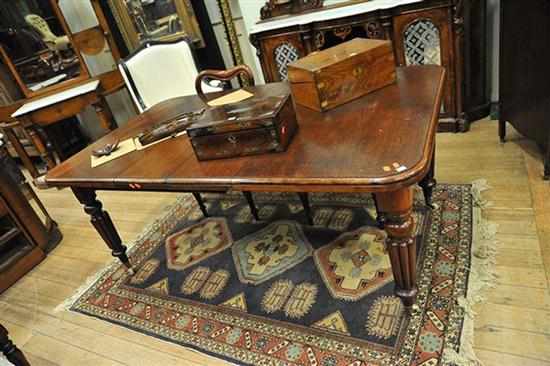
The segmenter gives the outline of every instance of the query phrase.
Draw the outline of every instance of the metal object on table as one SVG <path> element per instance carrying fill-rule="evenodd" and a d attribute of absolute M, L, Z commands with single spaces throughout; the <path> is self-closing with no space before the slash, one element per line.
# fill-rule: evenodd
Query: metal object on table
<path fill-rule="evenodd" d="M 117 140 L 113 143 L 107 144 L 102 147 L 103 148 L 96 149 L 92 151 L 92 155 L 99 158 L 99 157 L 108 156 L 119 148 L 119 146 L 120 140 Z"/>
<path fill-rule="evenodd" d="M 138 137 L 139 142 L 144 146 L 163 139 L 167 137 L 174 136 L 184 131 L 193 123 L 203 116 L 206 110 L 204 108 L 197 111 L 183 113 L 167 121 L 164 121 L 156 124 L 151 128 L 146 131 L 139 134 Z"/>

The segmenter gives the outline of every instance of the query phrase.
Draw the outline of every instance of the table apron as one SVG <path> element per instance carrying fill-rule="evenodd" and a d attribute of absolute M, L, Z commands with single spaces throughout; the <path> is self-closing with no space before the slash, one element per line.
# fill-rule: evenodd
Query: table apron
<path fill-rule="evenodd" d="M 57 122 L 63 119 L 72 117 L 81 112 L 89 105 L 99 102 L 101 98 L 98 92 L 91 92 L 86 94 L 72 98 L 32 112 L 28 114 L 32 122 L 41 126 L 47 126 Z"/>
<path fill-rule="evenodd" d="M 40 188 L 67 187 L 79 189 L 85 189 L 97 191 L 132 191 L 155 192 L 178 192 L 182 193 L 189 192 L 321 192 L 344 193 L 358 193 L 362 192 L 366 193 L 389 192 L 398 190 L 415 184 L 419 182 L 425 174 L 421 174 L 405 180 L 393 183 L 373 184 L 304 184 L 252 183 L 242 183 L 230 184 L 198 183 L 194 184 L 188 183 L 165 183 L 145 182 L 137 180 L 134 183 L 124 182 L 109 183 L 97 185 L 89 183 L 72 184 L 68 183 L 60 185 L 54 184 L 39 185 Z"/>

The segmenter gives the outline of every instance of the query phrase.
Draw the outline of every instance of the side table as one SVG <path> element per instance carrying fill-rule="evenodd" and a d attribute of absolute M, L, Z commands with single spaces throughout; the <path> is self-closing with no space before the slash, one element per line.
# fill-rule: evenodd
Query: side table
<path fill-rule="evenodd" d="M 80 83 L 64 90 L 45 96 L 27 99 L 19 103 L 4 107 L 0 116 L 6 115 L 7 120 L 2 121 L 7 131 L 14 123 L 24 128 L 26 134 L 37 150 L 49 169 L 57 165 L 52 149 L 46 142 L 47 140 L 43 128 L 64 119 L 78 114 L 88 106 L 93 106 L 99 118 L 101 126 L 105 129 L 111 131 L 117 127 L 110 109 L 105 99 L 106 95 L 119 90 L 125 86 L 118 70 L 114 70 L 97 77 Z M 7 135 L 25 166 L 34 179 L 40 175 L 30 158 L 17 139 L 8 133 Z"/>

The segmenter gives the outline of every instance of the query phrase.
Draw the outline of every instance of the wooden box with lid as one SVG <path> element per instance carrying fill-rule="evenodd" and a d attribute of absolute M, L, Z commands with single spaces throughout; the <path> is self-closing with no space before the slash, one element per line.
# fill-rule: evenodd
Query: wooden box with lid
<path fill-rule="evenodd" d="M 186 130 L 198 160 L 209 160 L 285 151 L 292 139 L 298 127 L 291 96 L 288 87 L 285 83 L 273 83 L 265 85 L 246 88 L 255 95 L 251 98 L 240 102 L 208 109 L 199 121 L 195 122 Z"/>
<path fill-rule="evenodd" d="M 318 111 L 325 111 L 331 109 L 388 85 L 394 83 L 396 79 L 394 54 L 390 41 L 355 38 L 355 39 L 325 50 L 310 54 L 288 65 L 288 77 L 293 98 L 296 103 Z"/>

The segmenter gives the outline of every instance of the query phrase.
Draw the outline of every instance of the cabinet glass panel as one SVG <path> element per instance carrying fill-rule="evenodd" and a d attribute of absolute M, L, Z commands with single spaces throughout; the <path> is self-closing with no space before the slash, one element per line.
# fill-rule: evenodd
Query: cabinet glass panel
<path fill-rule="evenodd" d="M 419 19 L 410 24 L 404 32 L 405 54 L 406 65 L 441 65 L 441 47 L 440 34 L 439 30 L 434 23 L 427 19 Z M 445 113 L 445 107 L 443 102 L 441 105 L 441 113 Z"/>
<path fill-rule="evenodd" d="M 279 76 L 281 81 L 287 80 L 288 74 L 287 65 L 299 59 L 299 53 L 297 48 L 291 44 L 286 42 L 278 46 L 274 50 L 274 56 L 275 62 Z"/>
<path fill-rule="evenodd" d="M 407 27 L 404 33 L 405 43 L 405 57 L 407 65 L 426 65 L 430 64 L 441 65 L 440 32 L 433 22 L 427 19 L 418 19 Z"/>

